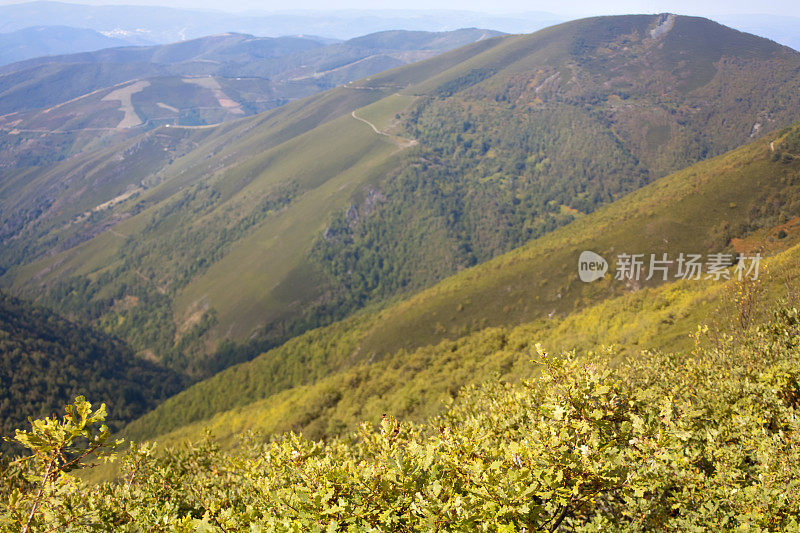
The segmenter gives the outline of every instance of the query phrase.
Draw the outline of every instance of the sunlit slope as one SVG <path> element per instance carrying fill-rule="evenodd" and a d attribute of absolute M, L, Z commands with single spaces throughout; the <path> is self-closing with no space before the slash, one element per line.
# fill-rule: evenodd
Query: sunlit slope
<path fill-rule="evenodd" d="M 314 439 L 328 437 L 352 430 L 365 421 L 376 424 L 386 414 L 408 421 L 422 421 L 441 412 L 445 405 L 462 387 L 497 378 L 509 381 L 531 377 L 537 344 L 554 353 L 571 350 L 581 353 L 611 349 L 614 357 L 635 356 L 642 350 L 678 351 L 691 349 L 699 325 L 709 325 L 714 331 L 729 332 L 730 320 L 738 313 L 732 299 L 735 291 L 742 288 L 734 282 L 686 281 L 650 288 L 613 298 L 577 311 L 562 319 L 541 320 L 516 326 L 492 327 L 434 345 L 399 352 L 373 363 L 363 362 L 347 370 L 335 373 L 311 384 L 299 386 L 184 426 L 164 413 L 158 422 L 163 434 L 153 433 L 154 412 L 131 424 L 125 433 L 134 438 L 155 438 L 159 443 L 169 445 L 201 439 L 208 430 L 225 447 L 234 447 L 241 432 L 254 431 L 266 436 L 292 430 Z M 765 261 L 754 321 L 764 320 L 775 303 L 800 296 L 800 249 L 796 246 Z"/>
<path fill-rule="evenodd" d="M 169 294 L 174 303 L 161 309 L 173 315 L 179 335 L 186 333 L 213 308 L 213 328 L 208 337 L 247 339 L 262 326 L 302 316 L 306 302 L 324 297 L 326 279 L 303 262 L 314 237 L 320 233 L 333 210 L 346 208 L 352 195 L 385 177 L 398 163 L 397 158 L 411 145 L 410 141 L 375 129 L 369 119 L 384 125 L 411 103 L 411 98 L 394 96 L 374 108 L 363 108 L 364 117 L 354 118 L 353 111 L 361 113 L 364 104 L 382 97 L 382 90 L 343 89 L 325 95 L 299 108 L 292 105 L 271 114 L 209 131 L 198 130 L 188 133 L 201 139 L 202 145 L 158 172 L 153 187 L 140 189 L 112 209 L 128 210 L 128 217 L 80 245 L 8 273 L 17 291 L 37 293 L 41 288 L 80 276 L 98 280 L 104 286 L 145 282 L 156 297 Z M 140 335 L 139 349 L 151 341 L 144 332 Z M 174 319 L 155 312 L 152 320 Z M 200 266 L 191 259 L 198 255 L 206 257 Z M 174 136 L 176 128 L 167 128 L 164 133 Z M 73 218 L 73 228 L 83 221 Z M 164 330 L 165 341 L 172 334 Z"/>
<path fill-rule="evenodd" d="M 190 184 L 200 182 L 230 166 L 240 164 L 253 155 L 274 147 L 331 120 L 381 98 L 385 92 L 373 90 L 345 90 L 337 89 L 257 116 L 211 128 L 162 128 L 115 142 L 100 145 L 65 161 L 20 171 L 8 170 L 0 186 L 0 204 L 3 208 L 4 228 L 18 232 L 14 241 L 24 241 L 25 247 L 22 258 L 65 250 L 141 210 L 165 200 Z M 135 192 L 128 201 L 112 205 L 113 209 L 95 209 L 131 191 Z M 94 216 L 89 218 L 80 215 L 93 210 Z M 19 245 L 12 241 L 10 247 Z"/>
<path fill-rule="evenodd" d="M 0 268 L 9 268 L 0 281 L 18 292 L 85 319 L 130 342 L 135 349 L 199 378 L 260 353 L 302 332 L 344 318 L 359 309 L 410 296 L 452 274 L 488 260 L 600 208 L 668 172 L 726 150 L 800 118 L 800 53 L 702 19 L 666 16 L 605 17 L 576 21 L 533 34 L 483 40 L 437 57 L 367 78 L 264 114 L 211 128 L 159 128 L 127 143 L 120 154 L 108 146 L 41 170 L 12 177 L 14 184 L 37 181 L 23 195 L 24 208 L 7 203 L 9 233 Z M 540 240 L 538 254 L 547 256 L 540 274 L 529 274 L 529 263 L 516 258 L 487 267 L 503 270 L 475 281 L 469 297 L 451 287 L 470 277 L 457 277 L 422 307 L 408 303 L 394 308 L 395 318 L 369 326 L 356 358 L 420 345 L 487 326 L 570 312 L 581 299 L 591 301 L 617 289 L 577 286 L 557 270 L 572 261 L 557 241 Z M 674 208 L 707 214 L 708 236 L 700 239 L 692 224 L 643 201 L 656 221 L 638 220 L 650 233 L 639 232 L 645 243 L 666 231 L 676 249 L 692 234 L 691 244 L 717 250 L 739 231 L 737 220 L 751 215 L 751 198 L 720 186 L 721 201 L 713 213 L 686 200 Z M 607 224 L 606 239 L 621 225 L 599 218 L 588 227 Z M 618 244 L 599 242 L 602 254 Z M 68 168 L 70 180 L 59 179 Z"/>
<path fill-rule="evenodd" d="M 324 230 L 325 223 L 333 211 L 347 206 L 350 196 L 360 188 L 378 181 L 397 164 L 391 157 L 402 149 L 388 138 L 377 134 L 367 125 L 346 115 L 288 143 L 276 153 L 264 153 L 269 162 L 259 177 L 231 198 L 230 205 L 237 206 L 255 202 L 283 177 L 292 176 L 293 184 L 309 191 L 274 215 L 269 217 L 249 234 L 232 245 L 225 256 L 208 269 L 204 274 L 192 280 L 176 297 L 176 312 L 180 315 L 206 304 L 218 311 L 219 327 L 226 337 L 241 338 L 251 335 L 256 328 L 302 312 L 302 306 L 309 301 L 323 296 L 324 279 L 315 279 L 314 272 L 303 268 L 303 260 L 316 234 Z M 392 115 L 402 108 L 386 110 Z"/>
<path fill-rule="evenodd" d="M 642 346 L 673 345 L 686 339 L 682 334 L 710 309 L 703 301 L 713 296 L 713 287 L 688 284 L 675 293 L 655 293 L 642 281 L 643 288 L 607 277 L 589 285 L 578 280 L 577 264 L 579 252 L 590 249 L 612 260 L 619 253 L 669 254 L 732 251 L 730 240 L 760 228 L 765 240 L 777 238 L 768 229 L 800 207 L 800 160 L 776 156 L 773 148 L 782 145 L 786 130 L 664 178 L 600 210 L 519 249 L 454 276 L 406 300 L 380 310 L 367 311 L 329 327 L 308 332 L 250 362 L 229 369 L 177 395 L 131 426 L 132 435 L 150 437 L 190 422 L 205 420 L 213 413 L 244 406 L 280 393 L 286 399 L 301 392 L 283 390 L 310 384 L 362 364 L 368 373 L 372 364 L 394 354 L 389 365 L 403 366 L 406 354 L 448 339 L 457 339 L 488 328 L 534 323 L 556 344 L 588 346 L 609 341 Z M 379 392 L 383 385 L 365 378 L 364 387 Z M 665 326 L 692 314 L 682 328 Z M 610 302 L 604 307 L 591 307 L 618 296 L 621 308 Z M 639 318 L 640 310 L 651 318 Z"/>

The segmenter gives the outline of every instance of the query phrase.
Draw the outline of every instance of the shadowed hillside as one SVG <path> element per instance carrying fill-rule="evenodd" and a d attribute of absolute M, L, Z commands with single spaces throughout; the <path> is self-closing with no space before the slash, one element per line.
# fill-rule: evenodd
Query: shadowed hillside
<path fill-rule="evenodd" d="M 109 423 L 115 429 L 139 416 L 183 388 L 187 382 L 183 377 L 152 362 L 137 358 L 125 344 L 94 329 L 65 319 L 45 309 L 22 301 L 0 292 L 0 373 L 3 385 L 0 394 L 0 436 L 8 437 L 30 417 L 48 416 L 79 395 L 103 397 L 113 411 Z"/>

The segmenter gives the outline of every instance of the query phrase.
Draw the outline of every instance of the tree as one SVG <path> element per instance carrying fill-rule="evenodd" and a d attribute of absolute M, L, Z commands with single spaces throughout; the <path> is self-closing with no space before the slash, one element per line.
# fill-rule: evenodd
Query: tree
<path fill-rule="evenodd" d="M 74 493 L 76 481 L 68 472 L 89 466 L 88 458 L 104 450 L 110 450 L 120 444 L 121 440 L 110 442 L 110 430 L 104 423 L 107 414 L 105 403 L 95 410 L 82 396 L 78 396 L 72 405 L 65 406 L 65 414 L 60 421 L 56 416 L 31 421 L 31 431 L 17 430 L 12 440 L 31 450 L 31 454 L 14 462 L 21 470 L 30 490 L 13 489 L 8 500 L 6 512 L 0 514 L 0 526 L 9 526 L 14 523 L 21 526 L 21 533 L 30 532 L 39 522 L 56 523 L 63 526 L 83 517 L 82 506 L 68 505 L 68 500 L 60 498 Z M 105 455 L 105 459 L 113 459 L 114 455 Z"/>

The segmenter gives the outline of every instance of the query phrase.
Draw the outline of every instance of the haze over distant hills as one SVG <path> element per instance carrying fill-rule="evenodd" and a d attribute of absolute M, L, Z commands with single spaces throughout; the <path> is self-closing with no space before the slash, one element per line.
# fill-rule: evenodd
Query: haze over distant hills
<path fill-rule="evenodd" d="M 543 12 L 510 13 L 501 15 L 468 11 L 438 10 L 373 10 L 291 11 L 232 13 L 147 6 L 95 6 L 47 1 L 37 1 L 0 6 L 0 34 L 34 26 L 62 25 L 96 30 L 111 38 L 138 39 L 153 42 L 166 43 L 226 32 L 235 32 L 262 36 L 313 35 L 344 40 L 368 33 L 390 30 L 445 31 L 471 27 L 486 28 L 506 33 L 528 33 L 575 17 Z M 753 13 L 749 14 L 715 15 L 710 18 L 734 28 L 768 38 L 796 49 L 800 48 L 796 17 Z"/>
<path fill-rule="evenodd" d="M 216 11 L 192 10 L 145 6 L 94 6 L 43 1 L 0 6 L 0 32 L 8 32 L 31 26 L 60 25 L 94 29 L 110 36 L 129 37 L 136 36 L 155 42 L 166 43 L 226 32 L 237 32 L 260 36 L 315 35 L 329 38 L 348 39 L 370 33 L 392 30 L 429 31 L 446 31 L 472 27 L 485 27 L 508 33 L 531 32 L 564 20 L 552 14 L 535 12 L 511 16 L 504 16 L 464 11 L 430 10 L 348 10 L 319 12 L 311 11 L 288 11 L 235 14 Z"/>
<path fill-rule="evenodd" d="M 0 67 L 0 157 L 4 168 L 44 163 L 76 154 L 86 143 L 97 143 L 106 137 L 127 138 L 161 125 L 198 127 L 258 113 L 374 73 L 424 59 L 459 46 L 498 35 L 490 30 L 466 29 L 440 33 L 399 31 L 383 32 L 332 44 L 323 44 L 319 39 L 294 37 L 260 38 L 239 34 L 222 34 L 167 45 L 115 48 L 86 53 L 38 58 Z"/>
<path fill-rule="evenodd" d="M 790 47 L 796 50 L 800 50 L 800 18 L 789 16 L 781 16 L 757 14 L 750 15 L 724 15 L 715 18 L 721 23 L 752 34 L 763 36 Z"/>
<path fill-rule="evenodd" d="M 64 26 L 36 26 L 5 33 L 0 33 L 0 65 L 11 63 L 35 57 L 90 51 L 113 47 L 153 44 L 142 38 L 104 35 L 94 30 Z"/>

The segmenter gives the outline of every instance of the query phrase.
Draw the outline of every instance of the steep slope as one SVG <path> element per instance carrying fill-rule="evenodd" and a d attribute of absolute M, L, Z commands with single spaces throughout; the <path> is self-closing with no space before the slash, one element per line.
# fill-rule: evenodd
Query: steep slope
<path fill-rule="evenodd" d="M 162 125 L 200 126 L 219 123 L 262 112 L 379 71 L 427 58 L 447 50 L 497 33 L 467 28 L 450 32 L 388 32 L 341 43 L 323 44 L 320 39 L 302 37 L 260 38 L 238 34 L 217 35 L 162 46 L 113 48 L 90 53 L 45 57 L 0 67 L 0 166 L 6 174 L 37 172 L 30 167 L 39 167 L 119 142 L 117 151 L 124 151 L 127 142 L 144 132 Z"/>
<path fill-rule="evenodd" d="M 270 432 L 302 428 L 316 437 L 337 433 L 366 417 L 373 418 L 385 412 L 420 418 L 436 412 L 442 400 L 463 385 L 488 377 L 492 372 L 518 376 L 526 362 L 511 357 L 503 350 L 522 351 L 520 345 L 542 342 L 551 349 L 594 349 L 605 344 L 622 345 L 623 353 L 654 348 L 685 348 L 693 329 L 702 322 L 716 323 L 721 330 L 741 322 L 741 309 L 732 306 L 734 288 L 758 299 L 748 320 L 754 320 L 765 304 L 783 296 L 800 297 L 797 221 L 800 216 L 800 158 L 785 156 L 787 151 L 800 156 L 800 127 L 677 172 L 519 249 L 461 273 L 413 297 L 382 309 L 363 312 L 342 322 L 304 334 L 250 362 L 229 369 L 178 394 L 127 428 L 130 436 L 146 438 L 173 431 L 173 436 L 194 436 L 209 424 L 224 440 L 246 428 Z M 733 238 L 750 234 L 764 242 L 781 240 L 780 250 L 791 249 L 774 257 L 763 269 L 760 284 L 708 280 L 676 280 L 678 254 L 709 253 L 727 250 L 732 254 L 731 241 L 748 256 L 764 248 L 754 239 L 747 248 Z M 667 284 L 657 276 L 650 280 L 616 279 L 613 257 L 621 253 L 667 255 L 673 262 Z M 578 258 L 583 250 L 592 250 L 609 259 L 611 272 L 602 280 L 587 284 L 578 279 Z M 792 234 L 780 238 L 774 224 L 793 217 Z"/>
<path fill-rule="evenodd" d="M 45 309 L 22 301 L 0 292 L 0 375 L 3 385 L 0 391 L 0 436 L 8 437 L 30 416 L 46 416 L 58 410 L 77 395 L 102 397 L 114 411 L 110 420 L 111 426 L 117 428 L 144 413 L 185 386 L 183 377 L 152 362 L 137 358 L 125 344 L 94 329 L 65 319 Z"/>
<path fill-rule="evenodd" d="M 94 320 L 130 340 L 138 350 L 150 350 L 179 368 L 201 372 L 202 358 L 181 362 L 192 338 L 202 352 L 201 334 L 218 310 L 199 307 L 172 321 L 172 301 L 197 274 L 216 267 L 215 262 L 234 259 L 250 265 L 249 274 L 242 272 L 241 282 L 220 294 L 233 305 L 244 305 L 231 297 L 257 294 L 268 307 L 258 313 L 273 313 L 274 320 L 304 311 L 286 304 L 303 295 L 302 283 L 297 294 L 278 287 L 269 292 L 256 290 L 292 276 L 314 236 L 334 209 L 346 206 L 349 197 L 365 184 L 378 179 L 404 148 L 349 115 L 339 115 L 381 95 L 370 91 L 342 90 L 312 104 L 284 107 L 271 114 L 217 130 L 164 130 L 181 144 L 202 140 L 202 148 L 190 151 L 167 166 L 167 173 L 154 179 L 148 177 L 170 153 L 157 150 L 151 134 L 131 142 L 131 154 L 122 161 L 131 172 L 120 172 L 120 162 L 100 155 L 72 162 L 74 183 L 64 182 L 63 165 L 37 181 L 26 182 L 32 209 L 47 209 L 48 225 L 28 228 L 21 212 L 18 226 L 34 240 L 12 240 L 4 256 L 29 254 L 32 245 L 43 251 L 64 245 L 67 251 L 31 265 L 29 289 L 46 288 L 49 299 L 61 309 Z M 85 194 L 86 176 L 99 186 L 120 190 L 118 199 L 109 203 Z M 126 295 L 136 295 L 139 304 L 128 309 L 114 304 Z M 243 314 L 252 327 L 263 314 Z M 52 228 L 52 233 L 36 239 L 43 227 Z M 74 247 L 70 240 L 86 241 Z M 14 277 L 27 275 L 15 269 Z"/>
<path fill-rule="evenodd" d="M 105 148 L 30 174 L 21 173 L 4 192 L 7 234 L 3 284 L 89 319 L 179 369 L 201 376 L 252 356 L 303 331 L 335 321 L 363 307 L 417 291 L 453 273 L 486 260 L 581 217 L 668 172 L 745 142 L 755 133 L 800 119 L 800 53 L 701 19 L 663 15 L 586 19 L 528 35 L 485 39 L 431 59 L 388 71 L 259 116 L 213 129 L 159 128 L 134 141 L 121 157 L 130 164 L 123 172 Z M 443 298 L 432 307 L 483 306 L 488 314 L 473 319 L 470 311 L 453 325 L 409 309 L 398 324 L 407 330 L 374 329 L 365 342 L 363 354 L 441 338 L 442 333 L 463 332 L 494 316 L 518 320 L 571 310 L 577 291 L 550 269 L 535 288 L 524 288 L 500 304 L 490 288 L 472 303 Z M 761 215 L 749 213 L 748 192 L 719 190 L 736 208 L 720 208 L 706 238 L 693 243 L 717 251 L 741 231 L 727 218 L 738 212 L 759 224 Z M 140 305 L 130 310 L 113 306 L 127 295 L 136 295 Z M 90 183 L 109 184 L 104 197 L 86 195 Z M 181 140 L 179 149 L 158 151 L 161 138 Z M 89 180 L 82 178 L 82 164 L 99 169 Z M 787 217 L 797 207 L 785 203 Z M 13 192 L 23 183 L 24 196 Z"/>

